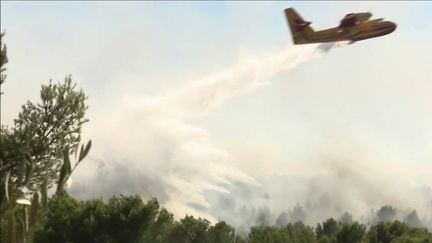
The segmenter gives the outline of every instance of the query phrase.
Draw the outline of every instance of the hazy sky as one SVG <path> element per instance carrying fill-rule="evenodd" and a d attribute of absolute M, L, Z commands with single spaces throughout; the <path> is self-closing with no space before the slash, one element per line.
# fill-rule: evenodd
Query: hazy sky
<path fill-rule="evenodd" d="M 38 100 L 40 86 L 50 79 L 61 80 L 69 73 L 88 95 L 90 124 L 86 124 L 84 137 L 93 139 L 92 159 L 78 169 L 76 177 L 98 183 L 97 168 L 113 166 L 103 173 L 125 170 L 125 178 L 106 179 L 105 184 L 76 194 L 108 195 L 111 183 L 127 180 L 125 187 L 149 196 L 156 195 L 181 214 L 189 212 L 192 201 L 196 201 L 192 208 L 212 208 L 211 201 L 204 193 L 211 190 L 229 194 L 232 181 L 264 187 L 263 193 L 270 193 L 270 199 L 285 190 L 284 186 L 270 186 L 272 179 L 282 176 L 299 176 L 309 179 L 322 175 L 335 176 L 338 165 L 356 174 L 366 186 L 381 183 L 389 196 L 385 199 L 377 199 L 375 204 L 390 203 L 406 197 L 406 192 L 421 186 L 432 186 L 432 44 L 431 2 L 323 2 L 88 2 L 7 2 L 1 1 L 1 29 L 6 31 L 5 41 L 8 49 L 7 79 L 2 88 L 2 123 L 11 124 L 25 100 Z M 346 13 L 371 11 L 374 17 L 394 21 L 398 27 L 393 34 L 320 53 L 315 47 L 292 47 L 291 35 L 282 10 L 293 6 L 316 29 L 336 26 Z M 432 198 L 429 193 L 426 199 L 412 196 L 412 203 L 398 204 L 405 207 L 415 207 Z M 292 66 L 289 71 L 275 65 L 279 56 Z M 310 192 L 306 188 L 300 199 L 292 198 L 286 207 L 308 198 Z M 353 182 L 352 187 L 341 188 L 341 193 L 349 193 L 359 185 Z M 323 189 L 325 194 L 340 181 L 336 179 Z M 361 207 L 348 203 L 344 210 L 355 210 Z M 281 208 L 278 198 L 268 205 Z M 357 201 L 369 192 L 359 190 Z M 298 55 L 306 60 L 287 60 Z"/>

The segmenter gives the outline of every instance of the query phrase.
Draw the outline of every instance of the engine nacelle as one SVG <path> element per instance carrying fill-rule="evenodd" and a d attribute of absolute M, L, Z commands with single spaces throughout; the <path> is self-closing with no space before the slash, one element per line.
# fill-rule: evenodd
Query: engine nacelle
<path fill-rule="evenodd" d="M 357 22 L 363 22 L 369 20 L 371 18 L 372 14 L 368 12 L 364 12 L 366 13 L 357 13 L 355 14 Z"/>
<path fill-rule="evenodd" d="M 348 14 L 342 19 L 340 23 L 340 27 L 347 27 L 355 25 L 361 22 L 363 22 L 368 20 L 371 18 L 372 14 L 368 12 L 365 12 L 361 13 L 352 13 Z"/>

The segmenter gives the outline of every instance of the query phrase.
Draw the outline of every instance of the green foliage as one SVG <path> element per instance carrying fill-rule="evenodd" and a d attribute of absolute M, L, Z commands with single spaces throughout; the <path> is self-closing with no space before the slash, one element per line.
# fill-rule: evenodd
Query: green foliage
<path fill-rule="evenodd" d="M 107 234 L 109 233 L 113 238 L 113 242 L 138 242 L 142 234 L 150 225 L 155 219 L 159 209 L 159 204 L 156 199 L 151 200 L 145 204 L 139 196 L 129 197 L 122 196 L 120 197 L 115 197 L 108 202 L 107 209 L 108 213 L 110 216 L 106 222 L 107 227 Z"/>
<path fill-rule="evenodd" d="M 401 236 L 408 231 L 409 227 L 403 223 L 399 221 L 396 221 L 392 222 L 380 222 L 376 225 L 372 226 L 367 235 L 367 239 L 368 238 L 370 243 L 389 243 Z"/>
<path fill-rule="evenodd" d="M 315 230 L 317 238 L 319 239 L 323 237 L 324 236 L 329 239 L 332 241 L 330 242 L 336 242 L 336 236 L 339 230 L 340 226 L 340 225 L 335 219 L 331 218 L 329 219 L 328 219 L 324 222 L 322 224 L 318 224 Z"/>
<path fill-rule="evenodd" d="M 76 84 L 72 83 L 72 78 L 68 75 L 63 83 L 43 85 L 41 92 L 41 102 L 37 104 L 28 101 L 27 104 L 22 106 L 22 110 L 19 114 L 18 119 L 14 120 L 15 125 L 12 132 L 5 139 L 5 144 L 8 149 L 2 153 L 2 158 L 5 162 L 6 169 L 11 169 L 14 181 L 18 185 L 22 185 L 22 181 L 18 180 L 20 164 L 26 169 L 31 170 L 31 177 L 26 180 L 27 187 L 33 190 L 39 189 L 46 177 L 48 180 L 48 188 L 57 180 L 65 157 L 64 155 L 65 151 L 72 153 L 77 149 L 81 138 L 80 136 L 82 124 L 88 121 L 84 116 L 87 108 L 85 104 L 86 97 L 82 90 L 76 90 Z M 26 162 L 19 164 L 22 161 Z"/>
<path fill-rule="evenodd" d="M 411 228 L 407 225 L 399 221 L 395 221 L 391 222 L 381 222 L 371 227 L 371 228 L 367 234 L 367 237 L 370 243 L 421 243 L 432 243 L 432 233 L 428 232 L 428 230 L 424 228 Z"/>
<path fill-rule="evenodd" d="M 362 242 L 363 237 L 365 233 L 366 227 L 366 226 L 357 222 L 355 222 L 351 224 L 343 224 L 340 230 L 338 231 L 336 235 L 337 242 L 343 242 L 358 243 Z"/>
<path fill-rule="evenodd" d="M 192 216 L 187 216 L 180 221 L 181 222 L 176 222 L 168 228 L 166 235 L 163 242 L 194 243 L 205 243 L 209 242 L 208 231 L 210 225 L 209 221 L 200 218 L 196 219 Z"/>
<path fill-rule="evenodd" d="M 7 55 L 7 51 L 6 46 L 3 42 L 3 36 L 6 34 L 3 32 L 1 33 L 0 34 L 0 85 L 3 84 L 6 78 L 6 76 L 4 73 L 6 70 L 6 68 L 4 67 L 8 61 Z M 1 95 L 1 90 L 0 93 Z"/>
<path fill-rule="evenodd" d="M 292 234 L 294 237 L 294 242 L 301 243 L 311 243 L 315 242 L 315 235 L 312 227 L 307 226 L 300 222 L 301 221 L 294 223 L 291 227 L 291 224 L 289 224 L 286 228 L 291 230 Z"/>
<path fill-rule="evenodd" d="M 87 155 L 90 149 L 92 144 L 92 140 L 89 140 L 85 146 L 82 144 L 80 151 L 78 160 L 75 163 L 74 167 L 72 169 L 71 164 L 71 160 L 70 162 L 69 154 L 70 154 L 68 149 L 64 150 L 63 157 L 64 155 L 63 163 L 58 180 L 57 187 L 57 193 L 58 193 L 63 190 L 65 185 L 67 181 L 70 177 L 73 172 L 76 168 L 82 161 Z M 76 154 L 78 150 L 75 150 Z"/>
<path fill-rule="evenodd" d="M 210 227 L 209 232 L 209 243 L 228 242 L 234 242 L 236 237 L 234 228 L 229 225 L 225 222 L 221 221 Z"/>
<path fill-rule="evenodd" d="M 166 234 L 174 223 L 174 219 L 173 214 L 167 211 L 166 209 L 162 208 L 157 214 L 156 219 L 150 224 L 148 228 L 144 233 L 142 239 L 143 242 L 151 242 L 158 243 L 165 242 L 167 237 L 166 238 Z"/>
<path fill-rule="evenodd" d="M 414 229 L 410 229 L 402 235 L 393 241 L 391 242 L 394 243 L 432 243 L 432 233 L 429 232 L 425 229 L 420 229 L 416 228 Z"/>
<path fill-rule="evenodd" d="M 73 168 L 68 155 L 78 151 L 81 135 L 81 126 L 88 121 L 85 117 L 86 106 L 85 102 L 87 98 L 82 90 L 78 91 L 69 74 L 64 81 L 54 84 L 50 81 L 49 85 L 42 85 L 40 95 L 41 101 L 36 104 L 29 101 L 22 106 L 22 110 L 14 121 L 14 125 L 10 127 L 1 125 L 0 130 L 0 171 L 1 175 L 0 188 L 1 216 L 1 236 L 2 242 L 21 242 L 28 238 L 41 227 L 45 217 L 48 198 L 48 189 L 57 184 L 58 194 L 64 193 L 63 186 L 78 164 L 86 157 L 91 147 L 91 140 L 85 146 L 81 144 L 81 150 Z M 6 77 L 4 65 L 8 62 L 6 48 L 3 42 L 4 33 L 0 35 L 0 84 L 4 82 Z M 31 199 L 31 206 L 16 205 L 16 199 L 24 197 Z"/>
<path fill-rule="evenodd" d="M 76 200 L 66 194 L 58 194 L 51 199 L 48 204 L 45 224 L 41 230 L 35 232 L 35 242 L 67 242 L 74 239 L 74 235 L 72 231 L 76 227 L 80 227 L 82 224 L 77 224 L 76 220 L 81 213 L 82 209 L 80 203 Z"/>
<path fill-rule="evenodd" d="M 298 222 L 294 224 L 289 224 L 285 227 L 263 226 L 256 227 L 252 227 L 248 237 L 249 239 L 249 243 L 271 242 L 278 243 L 288 243 L 292 242 L 299 243 L 311 243 L 315 242 L 315 235 L 312 228 L 308 226 L 305 226 L 302 222 Z"/>
<path fill-rule="evenodd" d="M 46 221 L 43 227 L 39 231 L 35 232 L 35 242 L 90 242 L 99 242 L 103 243 L 108 242 L 117 243 L 124 242 L 139 242 L 144 232 L 156 221 L 159 208 L 159 203 L 155 200 L 151 200 L 144 204 L 139 196 L 126 197 L 126 196 L 115 197 L 111 199 L 106 203 L 99 199 L 95 199 L 82 202 L 78 202 L 66 193 L 59 193 L 49 201 L 47 209 Z"/>
<path fill-rule="evenodd" d="M 7 243 L 12 242 L 16 242 L 17 236 L 16 222 L 15 211 L 17 210 L 10 210 L 1 215 L 3 216 L 1 218 L 0 242 L 4 243 L 3 242 Z"/>
<path fill-rule="evenodd" d="M 293 243 L 402 243 L 427 243 L 432 241 L 432 234 L 425 229 L 412 228 L 398 221 L 390 222 L 382 222 L 372 226 L 366 234 L 366 226 L 355 221 L 351 223 L 341 223 L 331 218 L 320 224 L 315 229 L 300 222 L 280 227 L 264 225 L 252 226 L 246 239 L 236 235 L 234 228 L 222 220 L 212 225 L 208 220 L 191 216 L 186 216 L 178 221 L 174 220 L 173 215 L 165 209 L 160 207 L 157 200 L 153 199 L 145 203 L 139 196 L 124 196 L 114 197 L 106 202 L 100 199 L 94 199 L 86 201 L 77 201 L 65 193 L 60 193 L 49 200 L 44 222 L 35 233 L 34 243 L 42 242 L 47 243 L 53 242 L 112 243 L 122 242 L 159 243 Z"/>
<path fill-rule="evenodd" d="M 325 235 L 321 236 L 317 241 L 317 243 L 330 243 L 334 242 L 332 239 Z"/>
<path fill-rule="evenodd" d="M 256 227 L 252 227 L 248 236 L 248 242 L 251 243 L 259 243 L 263 242 L 274 243 L 286 243 L 293 242 L 292 235 L 290 235 L 288 231 L 282 228 L 275 227 L 271 226 L 260 226 Z"/>
<path fill-rule="evenodd" d="M 88 153 L 91 147 L 91 140 L 86 146 L 82 145 L 79 158 L 72 169 L 69 154 L 78 151 L 81 131 L 81 126 L 88 121 L 84 116 L 87 108 L 85 104 L 86 97 L 82 90 L 78 90 L 69 75 L 63 83 L 43 85 L 41 92 L 41 103 L 35 104 L 29 101 L 23 107 L 17 119 L 15 119 L 13 127 L 1 126 L 1 158 L 0 171 L 2 176 L 1 191 L 1 208 L 3 213 L 9 206 L 9 202 L 23 195 L 22 188 L 26 187 L 30 194 L 41 191 L 42 206 L 46 205 L 48 189 L 56 182 L 58 186 L 58 191 L 62 188 L 72 172 Z"/>
<path fill-rule="evenodd" d="M 29 237 L 30 233 L 25 225 L 29 222 L 24 219 L 29 216 L 28 213 L 28 208 L 22 205 L 20 205 L 15 202 L 11 202 L 10 208 L 6 211 L 2 213 L 1 218 L 0 233 L 1 231 L 0 238 L 0 242 L 9 243 L 18 243 L 23 242 L 24 237 Z M 30 227 L 35 226 L 33 225 L 29 225 Z"/>

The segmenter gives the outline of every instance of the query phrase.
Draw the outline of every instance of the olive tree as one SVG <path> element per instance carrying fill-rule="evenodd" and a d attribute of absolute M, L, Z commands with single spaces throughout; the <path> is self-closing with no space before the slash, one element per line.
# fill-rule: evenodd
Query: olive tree
<path fill-rule="evenodd" d="M 70 154 L 78 150 L 81 137 L 81 133 L 82 125 L 88 121 L 85 117 L 85 112 L 87 108 L 85 102 L 87 98 L 82 90 L 76 90 L 76 84 L 72 82 L 71 76 L 67 76 L 64 81 L 56 84 L 51 81 L 48 85 L 42 85 L 40 94 L 41 100 L 38 104 L 29 101 L 24 105 L 16 120 L 15 118 L 13 127 L 2 127 L 1 146 L 1 169 L 2 173 L 9 174 L 9 185 L 14 189 L 25 186 L 31 191 L 39 190 L 45 183 L 48 188 L 57 183 L 63 167 Z"/>

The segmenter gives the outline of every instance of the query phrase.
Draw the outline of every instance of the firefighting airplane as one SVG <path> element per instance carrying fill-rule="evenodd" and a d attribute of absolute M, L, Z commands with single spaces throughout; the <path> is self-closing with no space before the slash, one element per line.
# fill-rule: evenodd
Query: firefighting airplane
<path fill-rule="evenodd" d="M 311 22 L 304 21 L 300 15 L 296 12 L 294 8 L 288 8 L 284 10 L 292 33 L 294 44 L 300 44 L 321 43 L 326 42 L 347 41 L 351 44 L 357 41 L 386 35 L 392 32 L 396 29 L 396 24 L 389 21 L 385 21 L 381 18 L 377 19 L 369 20 L 372 14 L 368 12 L 360 13 L 352 13 L 348 14 L 340 21 L 340 25 L 337 27 L 318 31 L 314 31 L 310 26 Z"/>

